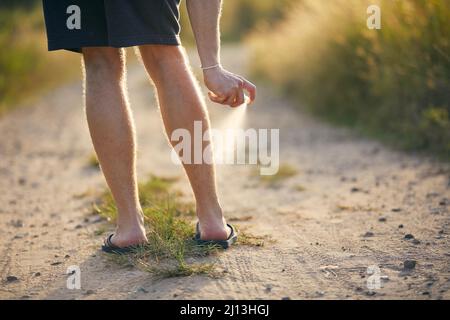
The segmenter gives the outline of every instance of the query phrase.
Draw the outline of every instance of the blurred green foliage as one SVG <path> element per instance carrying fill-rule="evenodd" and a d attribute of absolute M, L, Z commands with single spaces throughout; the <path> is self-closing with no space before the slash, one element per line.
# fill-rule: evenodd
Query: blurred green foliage
<path fill-rule="evenodd" d="M 353 126 L 365 133 L 370 134 L 399 146 L 417 150 L 430 150 L 450 160 L 450 0 L 380 0 L 376 1 L 356 0 L 331 0 L 327 1 L 305 0 L 289 13 L 288 17 L 276 28 L 272 27 L 259 30 L 251 37 L 253 52 L 253 73 L 279 88 L 283 92 L 296 98 L 314 113 L 337 123 Z M 382 30 L 368 30 L 366 23 L 368 6 L 375 3 L 380 6 L 382 14 Z"/>
<path fill-rule="evenodd" d="M 50 86 L 55 85 L 66 79 L 78 69 L 78 64 L 68 63 L 70 61 L 65 54 L 57 57 L 48 55 L 44 31 L 44 25 L 41 8 L 29 4 L 33 1 L 17 1 L 17 3 L 2 2 L 0 6 L 0 45 L 1 49 L 0 54 L 0 115 L 13 107 L 17 103 L 30 95 Z M 46 72 L 50 69 L 60 72 Z"/>
<path fill-rule="evenodd" d="M 282 20 L 286 11 L 294 4 L 303 0 L 222 0 L 221 33 L 221 39 L 225 42 L 232 42 L 239 41 L 245 38 L 255 27 L 263 25 L 270 25 Z M 194 43 L 192 31 L 190 27 L 186 6 L 186 1 L 184 0 L 181 6 L 181 26 L 182 24 L 181 38 L 185 44 L 190 44 Z"/>

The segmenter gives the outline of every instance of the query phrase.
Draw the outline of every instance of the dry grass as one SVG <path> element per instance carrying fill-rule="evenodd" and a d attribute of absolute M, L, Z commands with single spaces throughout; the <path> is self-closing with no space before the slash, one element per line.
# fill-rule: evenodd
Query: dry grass
<path fill-rule="evenodd" d="M 285 94 L 293 97 L 315 114 L 336 123 L 351 126 L 362 132 L 398 146 L 418 150 L 429 150 L 450 159 L 450 2 L 446 0 L 429 1 L 419 0 L 331 0 L 327 1 L 305 0 L 299 2 L 280 25 L 257 30 L 251 38 L 253 75 L 266 80 Z M 368 30 L 366 22 L 368 5 L 380 4 L 382 16 L 381 30 Z"/>
<path fill-rule="evenodd" d="M 273 175 L 261 175 L 259 174 L 259 170 L 255 170 L 252 174 L 254 176 L 258 177 L 259 181 L 268 186 L 277 186 L 286 180 L 297 175 L 298 174 L 298 170 L 290 164 L 284 163 L 285 164 L 281 164 L 277 173 Z"/>

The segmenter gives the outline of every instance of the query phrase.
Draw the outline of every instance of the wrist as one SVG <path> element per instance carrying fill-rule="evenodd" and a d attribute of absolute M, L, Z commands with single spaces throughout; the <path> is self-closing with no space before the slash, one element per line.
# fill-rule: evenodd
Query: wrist
<path fill-rule="evenodd" d="M 215 68 L 210 68 L 202 69 L 203 73 L 203 78 L 206 79 L 210 79 L 214 77 L 218 74 L 222 72 L 222 67 L 219 63 L 219 65 L 214 67 Z"/>
<path fill-rule="evenodd" d="M 220 69 L 222 68 L 221 63 L 220 65 L 220 61 L 219 63 L 215 63 L 206 65 L 202 65 L 201 68 L 203 72 L 211 70 Z"/>

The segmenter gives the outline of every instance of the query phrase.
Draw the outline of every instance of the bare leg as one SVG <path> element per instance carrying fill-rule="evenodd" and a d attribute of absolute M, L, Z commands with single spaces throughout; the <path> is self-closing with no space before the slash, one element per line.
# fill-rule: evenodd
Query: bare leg
<path fill-rule="evenodd" d="M 139 204 L 135 169 L 136 155 L 135 151 L 136 147 L 134 128 L 131 112 L 128 105 L 126 93 L 125 55 L 123 50 L 111 48 L 83 48 L 83 54 L 85 70 L 86 104 L 86 113 L 91 136 L 101 167 L 118 209 L 117 229 L 111 242 L 120 247 L 147 242 L 143 223 L 142 210 Z"/>
<path fill-rule="evenodd" d="M 189 130 L 192 138 L 194 135 L 194 121 L 201 121 L 204 132 L 210 127 L 207 111 L 201 94 L 189 67 L 181 46 L 146 45 L 139 48 L 146 68 L 150 76 L 156 85 L 161 112 L 166 130 L 169 137 L 174 130 L 181 128 Z M 213 165 L 203 164 L 183 164 L 195 195 L 202 239 L 207 240 L 220 240 L 227 239 L 229 233 L 217 196 L 215 180 L 215 170 Z"/>

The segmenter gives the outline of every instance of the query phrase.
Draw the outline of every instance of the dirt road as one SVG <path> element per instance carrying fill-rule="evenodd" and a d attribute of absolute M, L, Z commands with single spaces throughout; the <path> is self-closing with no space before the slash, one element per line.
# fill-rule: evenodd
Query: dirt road
<path fill-rule="evenodd" d="M 13 299 L 257 299 L 347 299 L 393 299 L 450 299 L 450 167 L 420 156 L 401 153 L 343 130 L 330 127 L 296 110 L 288 100 L 278 97 L 270 87 L 259 86 L 259 96 L 256 105 L 248 110 L 247 126 L 257 128 L 280 128 L 280 150 L 282 163 L 296 169 L 297 174 L 275 186 L 266 185 L 253 176 L 254 167 L 245 166 L 219 167 L 218 180 L 222 201 L 228 217 L 232 217 L 254 234 L 270 236 L 274 241 L 261 248 L 240 246 L 217 256 L 218 267 L 225 271 L 220 278 L 198 276 L 157 280 L 147 273 L 134 269 L 117 267 L 98 250 L 103 237 L 94 235 L 99 226 L 97 218 L 89 214 L 96 191 L 104 191 L 105 185 L 101 173 L 86 164 L 92 150 L 83 111 L 81 82 L 63 86 L 43 97 L 32 107 L 18 109 L 0 120 L 0 298 Z M 172 164 L 152 90 L 140 65 L 129 69 L 129 84 L 132 106 L 136 118 L 139 143 L 138 166 L 141 180 L 151 173 L 163 176 L 184 176 L 181 168 Z M 80 265 L 82 290 L 66 289 L 66 268 L 71 265 Z M 225 50 L 224 64 L 235 72 L 245 72 L 245 64 L 240 50 L 239 58 L 233 57 L 234 50 Z M 381 289 L 367 287 L 369 266 L 379 266 Z M 226 111 L 217 106 L 209 104 L 213 125 L 220 122 Z M 189 192 L 186 178 L 182 178 L 178 187 Z"/>

